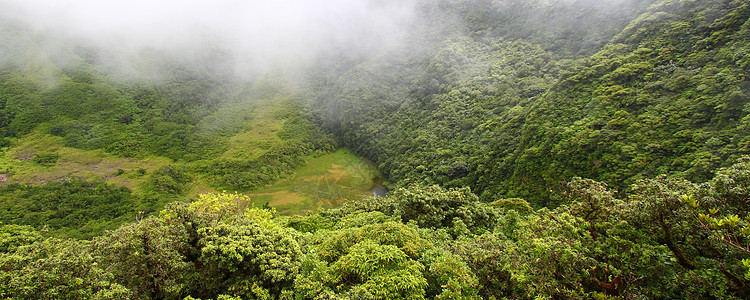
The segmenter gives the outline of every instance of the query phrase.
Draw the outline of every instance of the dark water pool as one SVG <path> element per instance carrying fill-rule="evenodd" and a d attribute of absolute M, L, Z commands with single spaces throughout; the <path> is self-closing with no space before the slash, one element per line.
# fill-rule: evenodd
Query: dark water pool
<path fill-rule="evenodd" d="M 371 193 L 373 197 L 377 198 L 378 197 L 382 197 L 386 195 L 388 191 L 388 189 L 382 185 L 380 184 L 376 184 L 366 193 Z"/>

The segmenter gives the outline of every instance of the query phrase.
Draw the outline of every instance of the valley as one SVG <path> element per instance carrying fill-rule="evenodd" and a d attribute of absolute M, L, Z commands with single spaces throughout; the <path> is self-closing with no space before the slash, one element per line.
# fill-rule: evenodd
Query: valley
<path fill-rule="evenodd" d="M 750 2 L 737 0 L 381 0 L 249 2 L 223 0 L 179 3 L 90 1 L 0 0 L 0 299 L 488 299 L 749 299 L 750 289 Z"/>
<path fill-rule="evenodd" d="M 172 160 L 166 157 L 153 156 L 123 157 L 98 149 L 85 150 L 66 146 L 64 138 L 49 134 L 51 125 L 46 123 L 38 126 L 30 133 L 12 142 L 10 146 L 5 148 L 0 164 L 3 176 L 0 186 L 17 185 L 44 185 L 50 182 L 68 182 L 73 179 L 91 182 L 92 186 L 102 184 L 130 190 L 135 197 L 155 202 L 140 207 L 141 211 L 160 211 L 165 201 L 177 201 L 194 198 L 202 194 L 220 192 L 214 177 L 201 173 L 199 169 L 216 162 L 210 158 L 192 162 Z M 273 208 L 281 215 L 302 214 L 339 206 L 346 201 L 364 197 L 383 177 L 373 165 L 345 148 L 327 150 L 319 150 L 302 156 L 293 169 L 284 170 L 276 179 L 264 181 L 251 190 L 240 192 L 250 198 L 255 206 Z M 291 96 L 282 92 L 263 99 L 247 99 L 218 109 L 213 115 L 223 118 L 234 118 L 241 121 L 233 135 L 227 135 L 223 141 L 225 151 L 213 158 L 217 161 L 254 161 L 283 144 L 288 138 L 280 136 L 284 134 L 284 124 L 289 116 L 293 116 L 299 108 L 289 103 Z M 180 175 L 170 174 L 160 177 L 163 170 L 180 170 Z M 39 157 L 52 156 L 53 161 L 41 162 Z M 180 176 L 186 178 L 183 182 L 173 182 Z M 210 124 L 210 115 L 202 122 Z"/>

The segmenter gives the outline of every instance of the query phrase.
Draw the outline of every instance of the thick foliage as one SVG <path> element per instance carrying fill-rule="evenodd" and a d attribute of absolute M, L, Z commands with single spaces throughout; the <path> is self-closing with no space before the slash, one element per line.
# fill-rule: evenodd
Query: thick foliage
<path fill-rule="evenodd" d="M 103 182 L 89 182 L 78 179 L 67 181 L 59 181 L 50 182 L 44 185 L 12 185 L 0 187 L 0 208 L 0 221 L 9 224 L 29 225 L 39 228 L 45 227 L 59 235 L 80 238 L 89 238 L 100 234 L 106 229 L 114 229 L 124 222 L 132 220 L 137 203 L 135 199 L 127 188 L 118 188 Z"/>
<path fill-rule="evenodd" d="M 53 238 L 45 239 L 38 238 L 33 240 L 15 241 L 16 247 L 0 253 L 0 297 L 14 299 L 36 299 L 40 298 L 59 299 L 119 299 L 128 298 L 132 296 L 128 289 L 114 282 L 114 275 L 100 268 L 96 263 L 87 243 L 73 240 L 61 240 Z M 26 227 L 20 234 L 28 236 L 37 234 L 32 228 Z M 3 225 L 1 230 L 6 231 L 9 225 Z M 2 241 L 6 244 L 7 236 Z"/>
<path fill-rule="evenodd" d="M 0 291 L 5 297 L 25 298 L 44 293 L 63 299 L 131 297 L 137 299 L 227 298 L 254 299 L 483 299 L 594 298 L 742 299 L 750 295 L 750 246 L 744 184 L 750 167 L 745 160 L 721 170 L 713 180 L 701 185 L 681 179 L 662 177 L 637 181 L 622 197 L 603 183 L 577 177 L 566 186 L 563 206 L 529 212 L 518 198 L 497 209 L 473 202 L 477 197 L 464 189 L 444 190 L 434 187 L 414 187 L 393 193 L 379 205 L 370 198 L 313 215 L 281 218 L 264 209 L 250 208 L 250 199 L 237 193 L 205 194 L 191 204 L 174 202 L 157 217 L 148 217 L 86 242 L 46 238 L 29 226 L 7 225 L 0 227 Z M 417 217 L 403 220 L 406 210 L 431 198 L 462 199 L 463 206 L 427 209 L 435 204 L 421 206 Z M 491 210 L 494 222 L 489 225 L 475 222 Z M 483 209 L 465 214 L 455 214 L 471 207 Z M 440 221 L 448 216 L 454 216 L 449 227 Z"/>
<path fill-rule="evenodd" d="M 433 299 L 477 298 L 478 282 L 465 263 L 453 254 L 436 248 L 427 240 L 421 237 L 419 231 L 378 212 L 355 211 L 344 215 L 334 230 L 317 230 L 314 235 L 300 275 L 295 282 L 295 295 L 299 300 L 319 297 L 351 299 Z"/>
<path fill-rule="evenodd" d="M 372 198 L 343 207 L 343 211 L 352 210 L 379 211 L 385 214 L 398 217 L 405 223 L 412 222 L 423 228 L 444 228 L 451 227 L 458 220 L 473 231 L 478 232 L 492 229 L 496 223 L 497 212 L 485 203 L 480 202 L 477 196 L 472 193 L 468 188 L 452 189 L 447 190 L 438 186 L 412 186 L 408 188 L 403 188 L 392 191 L 384 198 Z"/>

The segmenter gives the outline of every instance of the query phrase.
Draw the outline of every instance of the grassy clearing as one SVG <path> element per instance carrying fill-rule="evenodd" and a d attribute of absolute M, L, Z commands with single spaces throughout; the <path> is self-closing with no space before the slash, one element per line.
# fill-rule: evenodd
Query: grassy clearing
<path fill-rule="evenodd" d="M 283 125 L 283 121 L 275 118 L 276 113 L 282 108 L 281 102 L 287 100 L 289 96 L 284 94 L 279 94 L 263 100 L 259 100 L 254 104 L 253 117 L 248 120 L 245 131 L 235 135 L 229 139 L 229 149 L 219 158 L 230 159 L 256 159 L 265 153 L 275 145 L 279 144 L 281 141 L 277 134 Z"/>
<path fill-rule="evenodd" d="M 48 129 L 44 126 L 40 126 L 31 133 L 15 141 L 13 146 L 0 154 L 0 174 L 5 174 L 6 180 L 0 184 L 18 183 L 23 184 L 43 184 L 50 181 L 74 177 L 86 179 L 97 177 L 116 185 L 136 189 L 145 178 L 137 169 L 142 169 L 149 173 L 171 162 L 168 158 L 152 157 L 140 159 L 119 157 L 106 153 L 101 150 L 84 150 L 67 147 L 63 145 L 62 138 L 47 134 Z M 33 160 L 37 155 L 50 153 L 58 154 L 59 158 L 57 162 L 50 166 L 43 166 Z"/>
<path fill-rule="evenodd" d="M 269 205 L 282 214 L 296 214 L 308 211 L 315 211 L 323 207 L 334 207 L 342 204 L 344 200 L 363 196 L 374 184 L 374 180 L 383 177 L 380 173 L 363 159 L 347 149 L 341 149 L 332 153 L 307 159 L 307 163 L 303 167 L 297 168 L 292 176 L 276 183 L 245 194 L 252 197 L 254 205 L 259 206 Z M 285 121 L 281 113 L 286 107 L 284 103 L 289 100 L 290 95 L 282 92 L 276 92 L 253 102 L 252 116 L 247 119 L 246 129 L 230 138 L 228 150 L 219 157 L 223 159 L 256 159 L 283 141 L 278 135 Z M 194 194 L 212 192 L 209 185 L 199 182 L 195 185 Z"/>
<path fill-rule="evenodd" d="M 290 178 L 248 194 L 253 200 L 255 205 L 262 206 L 266 204 L 277 209 L 279 213 L 284 215 L 297 214 L 307 211 L 315 211 L 321 208 L 340 206 L 345 200 L 364 196 L 382 176 L 377 169 L 362 158 L 347 149 L 339 149 L 338 151 L 308 160 L 306 165 L 296 170 L 294 175 Z"/>

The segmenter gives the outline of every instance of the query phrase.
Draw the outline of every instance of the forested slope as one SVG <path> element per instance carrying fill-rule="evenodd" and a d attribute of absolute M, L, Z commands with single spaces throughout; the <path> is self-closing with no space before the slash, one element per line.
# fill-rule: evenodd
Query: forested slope
<path fill-rule="evenodd" d="M 532 106 L 523 130 L 522 145 L 517 151 L 518 163 L 512 181 L 516 184 L 526 183 L 531 187 L 527 193 L 532 197 L 545 194 L 543 189 L 572 176 L 580 176 L 604 181 L 621 188 L 626 187 L 636 179 L 653 177 L 660 174 L 676 174 L 701 183 L 712 177 L 713 170 L 737 160 L 740 155 L 749 153 L 748 104 L 750 92 L 750 80 L 747 76 L 750 65 L 748 37 L 750 33 L 750 5 L 739 1 L 717 1 L 671 2 L 667 1 L 651 7 L 599 52 L 564 74 L 543 98 Z"/>
<path fill-rule="evenodd" d="M 714 168 L 727 165 L 747 152 L 745 124 L 747 96 L 747 5 L 740 1 L 619 1 L 620 11 L 611 3 L 601 7 L 582 1 L 554 1 L 547 3 L 504 1 L 499 3 L 472 1 L 448 5 L 468 24 L 465 32 L 455 32 L 435 49 L 401 60 L 375 59 L 355 65 L 338 78 L 318 83 L 331 86 L 319 93 L 314 107 L 324 107 L 319 114 L 325 124 L 341 132 L 345 143 L 374 160 L 396 182 L 436 183 L 447 186 L 469 186 L 485 200 L 519 196 L 541 206 L 556 200 L 558 188 L 573 176 L 596 178 L 623 190 L 636 179 L 674 173 L 699 182 L 709 179 Z M 577 19 L 576 25 L 557 26 L 564 19 Z"/>

